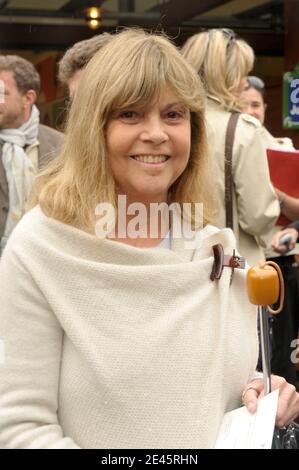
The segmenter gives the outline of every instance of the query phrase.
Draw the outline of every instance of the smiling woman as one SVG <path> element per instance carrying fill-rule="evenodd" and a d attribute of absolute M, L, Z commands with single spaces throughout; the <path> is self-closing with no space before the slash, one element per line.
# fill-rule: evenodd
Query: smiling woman
<path fill-rule="evenodd" d="M 160 92 L 158 96 L 143 109 L 135 109 L 128 111 L 120 111 L 108 121 L 106 137 L 108 158 L 113 176 L 117 186 L 117 191 L 127 195 L 130 202 L 140 201 L 145 203 L 154 202 L 167 202 L 169 189 L 183 172 L 187 166 L 189 158 L 191 144 L 190 113 L 184 104 L 177 101 L 177 97 L 170 87 L 165 86 Z"/>
<path fill-rule="evenodd" d="M 149 193 L 154 201 L 167 199 L 171 202 L 203 202 L 205 207 L 204 224 L 211 220 L 213 206 L 208 174 L 209 168 L 206 152 L 206 141 L 203 116 L 204 102 L 203 89 L 197 77 L 172 45 L 165 38 L 157 36 L 150 38 L 133 30 L 127 33 L 126 55 L 122 52 L 124 38 L 121 34 L 115 37 L 109 48 L 105 47 L 91 60 L 86 69 L 69 117 L 65 147 L 59 159 L 39 180 L 43 189 L 37 199 L 45 213 L 64 222 L 71 222 L 94 233 L 96 203 L 109 202 L 116 206 L 117 196 L 121 191 L 129 191 L 130 199 L 143 197 L 146 203 Z M 167 156 L 167 161 L 147 167 L 149 163 L 141 162 L 139 158 Z M 139 185 L 139 195 L 133 193 L 137 190 L 128 179 L 134 179 L 134 185 Z M 80 199 L 80 204 L 75 211 L 73 201 Z M 67 164 L 68 171 L 58 171 Z"/>
<path fill-rule="evenodd" d="M 0 263 L 1 310 L 0 314 L 1 334 L 6 347 L 6 362 L 0 366 L 0 447 L 15 448 L 188 448 L 213 447 L 224 412 L 240 405 L 245 384 L 253 377 L 257 357 L 256 314 L 245 296 L 245 271 L 236 268 L 232 285 L 230 269 L 224 269 L 220 280 L 212 281 L 209 274 L 213 265 L 213 244 L 222 244 L 226 254 L 233 254 L 236 242 L 231 231 L 217 229 L 209 225 L 213 204 L 209 189 L 213 174 L 207 158 L 204 119 L 205 99 L 200 79 L 176 48 L 165 37 L 134 30 L 120 32 L 93 58 L 84 71 L 70 111 L 64 148 L 56 161 L 40 176 L 35 189 L 36 206 L 24 217 L 11 236 Z M 103 239 L 95 235 L 98 205 L 120 209 L 124 200 L 124 210 L 118 210 L 115 225 L 131 227 L 137 203 L 143 208 L 139 222 L 149 219 L 153 203 L 163 208 L 177 203 L 178 217 L 166 219 L 163 215 L 155 235 L 117 237 L 110 230 Z M 187 246 L 185 236 L 174 237 L 175 219 L 191 220 L 198 235 L 195 246 Z M 292 419 L 298 407 L 296 395 L 287 387 L 288 395 L 281 393 L 283 419 Z M 195 214 L 184 210 L 186 205 L 204 203 L 203 226 L 199 228 Z"/>

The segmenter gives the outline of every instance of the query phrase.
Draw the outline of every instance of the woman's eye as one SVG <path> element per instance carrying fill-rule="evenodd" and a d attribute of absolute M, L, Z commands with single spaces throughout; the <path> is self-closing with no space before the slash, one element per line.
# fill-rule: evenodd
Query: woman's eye
<path fill-rule="evenodd" d="M 120 113 L 119 116 L 121 119 L 130 120 L 135 120 L 139 117 L 138 116 L 137 112 L 133 111 L 124 111 Z"/>
<path fill-rule="evenodd" d="M 167 114 L 167 118 L 171 120 L 178 120 L 182 118 L 183 117 L 183 113 L 178 111 L 169 111 Z"/>

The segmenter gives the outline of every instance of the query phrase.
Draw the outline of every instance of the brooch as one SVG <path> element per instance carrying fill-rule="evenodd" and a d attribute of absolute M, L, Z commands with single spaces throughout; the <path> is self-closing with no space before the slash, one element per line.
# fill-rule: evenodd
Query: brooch
<path fill-rule="evenodd" d="M 231 272 L 231 276 L 230 285 L 232 282 L 233 275 L 234 273 L 234 269 L 245 269 L 245 258 L 235 255 L 235 250 L 233 250 L 233 255 L 225 255 L 222 244 L 217 244 L 212 247 L 213 248 L 214 260 L 210 277 L 212 281 L 220 279 L 223 271 L 223 267 L 230 267 L 232 271 Z"/>

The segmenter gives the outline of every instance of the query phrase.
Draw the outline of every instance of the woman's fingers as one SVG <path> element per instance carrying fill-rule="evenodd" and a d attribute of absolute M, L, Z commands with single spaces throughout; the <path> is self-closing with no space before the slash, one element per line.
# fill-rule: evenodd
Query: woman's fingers
<path fill-rule="evenodd" d="M 256 412 L 257 408 L 258 400 L 263 390 L 263 383 L 261 379 L 255 379 L 247 384 L 242 394 L 242 400 L 247 409 L 252 413 Z"/>
<path fill-rule="evenodd" d="M 288 383 L 283 377 L 277 376 L 271 376 L 271 390 L 273 391 L 279 388 L 279 394 L 276 418 L 276 426 L 281 427 L 288 425 L 292 421 L 299 415 L 299 393 L 297 393 L 296 389 L 293 385 Z M 243 391 L 242 400 L 247 409 L 253 414 L 257 409 L 258 399 L 264 396 L 264 387 L 262 379 L 255 379 L 247 384 Z"/>

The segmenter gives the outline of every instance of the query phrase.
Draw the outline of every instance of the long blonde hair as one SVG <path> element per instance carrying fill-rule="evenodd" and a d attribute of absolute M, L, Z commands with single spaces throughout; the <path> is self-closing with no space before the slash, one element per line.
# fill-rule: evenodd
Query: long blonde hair
<path fill-rule="evenodd" d="M 204 224 L 210 221 L 213 215 L 213 204 L 209 181 L 210 177 L 204 120 L 205 93 L 198 77 L 193 68 L 188 64 L 174 45 L 164 36 L 151 34 L 139 29 L 131 29 L 120 32 L 91 59 L 83 73 L 80 84 L 69 113 L 64 146 L 59 156 L 37 179 L 33 195 L 32 205 L 39 204 L 45 214 L 65 223 L 74 225 L 93 232 L 95 224 L 95 207 L 102 202 L 112 203 L 116 208 L 117 196 L 114 180 L 106 156 L 105 130 L 111 114 L 117 110 L 133 106 L 145 106 L 157 95 L 163 86 L 169 85 L 189 109 L 191 114 L 191 150 L 188 165 L 182 174 L 169 190 L 169 202 L 202 202 L 204 206 Z"/>
<path fill-rule="evenodd" d="M 246 77 L 252 69 L 254 64 L 254 54 L 253 50 L 244 40 L 234 37 L 233 31 L 224 29 L 212 29 L 194 35 L 188 39 L 182 48 L 182 54 L 195 69 L 202 80 L 208 94 L 219 99 L 222 106 L 227 110 L 240 109 L 239 98 L 241 80 Z"/>

